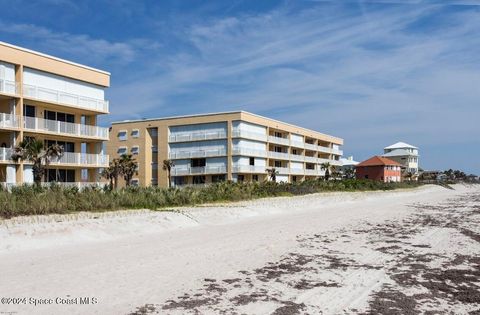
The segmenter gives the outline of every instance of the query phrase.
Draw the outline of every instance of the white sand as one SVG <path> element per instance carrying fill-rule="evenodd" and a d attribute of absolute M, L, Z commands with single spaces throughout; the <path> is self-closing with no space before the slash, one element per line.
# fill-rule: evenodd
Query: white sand
<path fill-rule="evenodd" d="M 156 304 L 159 313 L 185 313 L 175 309 L 163 311 L 157 306 L 186 293 L 196 293 L 204 284 L 204 278 L 221 279 L 238 278 L 241 270 L 252 270 L 263 267 L 269 262 L 276 262 L 290 252 L 309 252 L 299 247 L 297 237 L 321 233 L 339 238 L 353 229 L 364 227 L 366 222 L 374 224 L 398 220 L 411 214 L 416 210 L 406 205 L 417 203 L 435 203 L 472 191 L 479 192 L 480 188 L 457 185 L 455 190 L 448 190 L 434 185 L 405 191 L 356 193 L 333 193 L 259 200 L 221 206 L 199 207 L 170 212 L 128 211 L 98 214 L 61 215 L 19 218 L 0 222 L 0 297 L 33 297 L 37 298 L 76 297 L 96 297 L 99 303 L 93 305 L 4 305 L 0 304 L 0 314 L 10 311 L 16 314 L 127 314 L 148 303 Z M 327 314 L 337 314 L 349 309 L 366 309 L 370 295 L 388 280 L 383 269 L 338 274 L 333 271 L 313 275 L 328 280 L 336 278 L 343 286 L 331 288 L 317 287 L 301 292 L 283 287 L 278 283 L 259 283 L 293 301 L 306 304 L 309 312 L 323 312 Z M 389 262 L 389 256 L 364 246 L 367 242 L 360 236 L 352 242 L 338 244 L 339 251 L 365 263 Z M 279 306 L 275 301 L 263 301 L 235 307 L 237 311 L 253 314 L 269 314 Z M 435 238 L 434 246 L 448 249 L 450 241 L 432 229 L 431 234 L 416 236 L 420 241 Z M 480 251 L 478 244 L 465 242 L 465 252 Z M 202 313 L 218 313 L 212 308 L 204 308 Z M 233 289 L 225 294 L 233 296 L 237 293 Z M 236 289 L 239 293 L 243 292 L 241 287 Z"/>

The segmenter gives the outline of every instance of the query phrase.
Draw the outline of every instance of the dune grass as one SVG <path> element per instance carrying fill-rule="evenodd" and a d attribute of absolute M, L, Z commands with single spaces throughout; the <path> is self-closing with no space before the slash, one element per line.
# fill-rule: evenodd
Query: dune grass
<path fill-rule="evenodd" d="M 76 188 L 66 188 L 54 185 L 49 187 L 21 186 L 14 187 L 9 191 L 0 191 L 0 218 L 6 218 L 25 215 L 63 214 L 84 211 L 90 211 L 94 212 L 131 209 L 150 209 L 154 210 L 167 207 L 178 206 L 196 205 L 206 203 L 247 200 L 265 197 L 270 197 L 290 195 L 303 195 L 312 193 L 332 191 L 356 191 L 389 190 L 401 188 L 412 188 L 421 185 L 415 182 L 393 183 L 385 183 L 373 181 L 352 179 L 339 181 L 307 181 L 296 183 L 277 183 L 271 182 L 249 183 L 241 183 L 223 182 L 203 187 L 168 188 L 149 187 L 145 188 L 137 187 L 131 187 L 114 191 L 93 187 L 80 190 Z"/>

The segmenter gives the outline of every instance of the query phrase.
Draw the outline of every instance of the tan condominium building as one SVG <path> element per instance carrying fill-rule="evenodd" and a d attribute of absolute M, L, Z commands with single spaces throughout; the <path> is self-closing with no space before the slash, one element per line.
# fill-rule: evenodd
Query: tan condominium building
<path fill-rule="evenodd" d="M 5 43 L 0 42 L 0 183 L 10 185 L 33 182 L 32 164 L 27 161 L 14 162 L 11 158 L 12 149 L 27 137 L 43 141 L 46 147 L 55 143 L 63 146 L 65 152 L 62 157 L 51 161 L 44 179 L 45 182 L 56 182 L 82 186 L 99 181 L 98 170 L 108 165 L 108 156 L 103 153 L 103 142 L 109 138 L 108 128 L 97 127 L 97 115 L 109 113 L 108 102 L 104 97 L 105 90 L 109 85 L 110 73 Z"/>
<path fill-rule="evenodd" d="M 164 187 L 168 185 L 168 174 L 163 168 L 163 160 L 173 160 L 174 166 L 171 171 L 172 183 L 176 186 L 217 182 L 225 180 L 240 181 L 262 181 L 268 179 L 267 169 L 275 168 L 278 173 L 275 181 L 292 182 L 316 178 L 325 174 L 321 166 L 325 162 L 339 166 L 342 153 L 340 147 L 343 143 L 342 139 L 243 111 L 219 113 L 117 122 L 112 124 L 107 150 L 111 158 L 119 157 L 124 154 L 132 154 L 139 163 L 138 176 L 133 179 L 133 183 L 141 186 L 158 185 Z"/>

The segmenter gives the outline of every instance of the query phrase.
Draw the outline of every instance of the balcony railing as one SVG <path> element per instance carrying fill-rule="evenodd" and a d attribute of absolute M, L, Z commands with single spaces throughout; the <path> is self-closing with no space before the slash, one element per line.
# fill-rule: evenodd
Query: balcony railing
<path fill-rule="evenodd" d="M 267 157 L 267 151 L 265 150 L 258 150 L 245 148 L 239 147 L 233 147 L 232 152 L 233 155 L 255 156 L 262 157 Z"/>
<path fill-rule="evenodd" d="M 169 136 L 169 142 L 179 142 L 200 141 L 204 140 L 223 139 L 227 137 L 227 136 L 225 131 L 221 131 L 215 132 L 203 131 L 205 132 L 196 132 L 181 134 L 174 134 Z"/>
<path fill-rule="evenodd" d="M 242 130 L 237 128 L 233 128 L 232 133 L 232 137 L 237 138 L 244 138 L 262 141 L 267 141 L 267 135 L 265 134 L 248 131 Z"/>
<path fill-rule="evenodd" d="M 0 93 L 15 95 L 18 95 L 19 93 L 19 84 L 14 81 L 7 80 L 3 79 L 0 79 Z"/>
<path fill-rule="evenodd" d="M 291 140 L 290 143 L 291 146 L 294 147 L 303 148 L 305 147 L 305 143 L 304 142 Z"/>
<path fill-rule="evenodd" d="M 5 113 L 0 113 L 0 128 L 19 128 L 20 126 L 20 121 L 18 117 L 18 116 Z"/>
<path fill-rule="evenodd" d="M 288 160 L 289 158 L 289 154 L 287 153 L 283 153 L 271 151 L 268 151 L 268 156 L 269 158 L 284 159 Z"/>
<path fill-rule="evenodd" d="M 226 150 L 224 149 L 218 149 L 214 150 L 196 150 L 186 151 L 170 152 L 169 154 L 169 158 L 172 159 L 195 158 L 209 157 L 220 156 L 225 156 L 226 154 Z"/>
<path fill-rule="evenodd" d="M 235 173 L 266 173 L 266 166 L 250 165 L 242 165 L 234 164 L 232 168 L 232 172 Z"/>
<path fill-rule="evenodd" d="M 282 138 L 273 136 L 269 136 L 268 139 L 268 141 L 273 143 L 287 145 L 287 147 L 290 143 L 289 139 L 285 138 Z"/>
<path fill-rule="evenodd" d="M 23 84 L 23 93 L 24 97 L 26 97 L 38 100 L 73 106 L 90 110 L 104 112 L 108 112 L 109 108 L 109 102 L 105 100 L 86 97 L 70 93 L 52 89 L 41 87 L 34 85 L 27 84 Z"/>
<path fill-rule="evenodd" d="M 81 166 L 100 167 L 107 167 L 109 163 L 109 155 L 97 154 L 79 153 L 65 152 L 61 158 L 51 160 L 51 164 L 68 164 Z"/>
<path fill-rule="evenodd" d="M 318 170 L 312 169 L 305 169 L 305 175 L 315 176 L 319 175 L 319 174 Z"/>
<path fill-rule="evenodd" d="M 108 128 L 65 122 L 53 120 L 49 120 L 41 118 L 35 117 L 24 117 L 24 128 L 29 130 L 59 134 L 69 135 L 83 137 L 89 137 L 98 138 L 104 140 L 108 140 L 109 137 L 108 132 Z"/>
<path fill-rule="evenodd" d="M 321 146 L 317 146 L 317 150 L 324 153 L 331 153 L 332 151 L 332 149 L 328 147 Z"/>
<path fill-rule="evenodd" d="M 290 168 L 290 174 L 294 174 L 299 175 L 299 174 L 303 175 L 305 170 L 300 168 Z"/>
<path fill-rule="evenodd" d="M 305 162 L 312 163 L 317 163 L 317 159 L 318 160 L 316 157 L 306 156 L 305 156 Z"/>
<path fill-rule="evenodd" d="M 11 159 L 12 149 L 10 148 L 0 148 L 0 161 L 6 162 L 4 161 L 10 161 Z"/>
<path fill-rule="evenodd" d="M 278 171 L 279 174 L 289 174 L 290 171 L 289 168 L 278 167 L 274 167 L 276 171 Z M 270 168 L 272 168 L 271 166 Z"/>
<path fill-rule="evenodd" d="M 179 176 L 192 175 L 213 174 L 219 174 L 226 173 L 226 166 L 207 166 L 203 167 L 194 167 L 180 168 L 176 167 L 172 168 L 172 176 Z"/>
<path fill-rule="evenodd" d="M 304 146 L 304 148 L 309 150 L 316 151 L 317 151 L 317 145 L 313 144 L 305 143 Z"/>
<path fill-rule="evenodd" d="M 305 156 L 301 155 L 290 154 L 290 159 L 294 161 L 303 161 L 305 160 Z"/>

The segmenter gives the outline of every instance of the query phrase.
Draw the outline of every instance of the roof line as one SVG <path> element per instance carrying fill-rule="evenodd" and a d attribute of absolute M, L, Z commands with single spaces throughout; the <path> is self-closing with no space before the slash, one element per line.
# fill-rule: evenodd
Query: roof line
<path fill-rule="evenodd" d="M 12 48 L 20 50 L 40 56 L 51 59 L 69 64 L 80 67 L 90 70 L 109 75 L 111 75 L 111 73 L 106 71 L 95 68 L 81 64 L 77 63 L 67 60 L 50 55 L 39 52 L 22 47 L 11 44 L 1 41 L 0 40 L 0 45 L 3 45 Z"/>
<path fill-rule="evenodd" d="M 335 136 L 330 135 L 319 132 L 315 130 L 308 129 L 304 127 L 299 126 L 271 118 L 263 116 L 246 111 L 240 110 L 235 111 L 230 111 L 210 113 L 198 114 L 185 115 L 173 116 L 158 118 L 139 119 L 135 120 L 125 120 L 121 121 L 111 122 L 112 126 L 113 124 L 132 123 L 139 122 L 154 121 L 186 118 L 197 117 L 217 115 L 234 114 L 242 113 L 247 114 L 272 121 L 291 126 L 291 127 L 300 128 L 309 131 L 317 133 L 321 135 L 338 139 L 342 139 Z"/>

